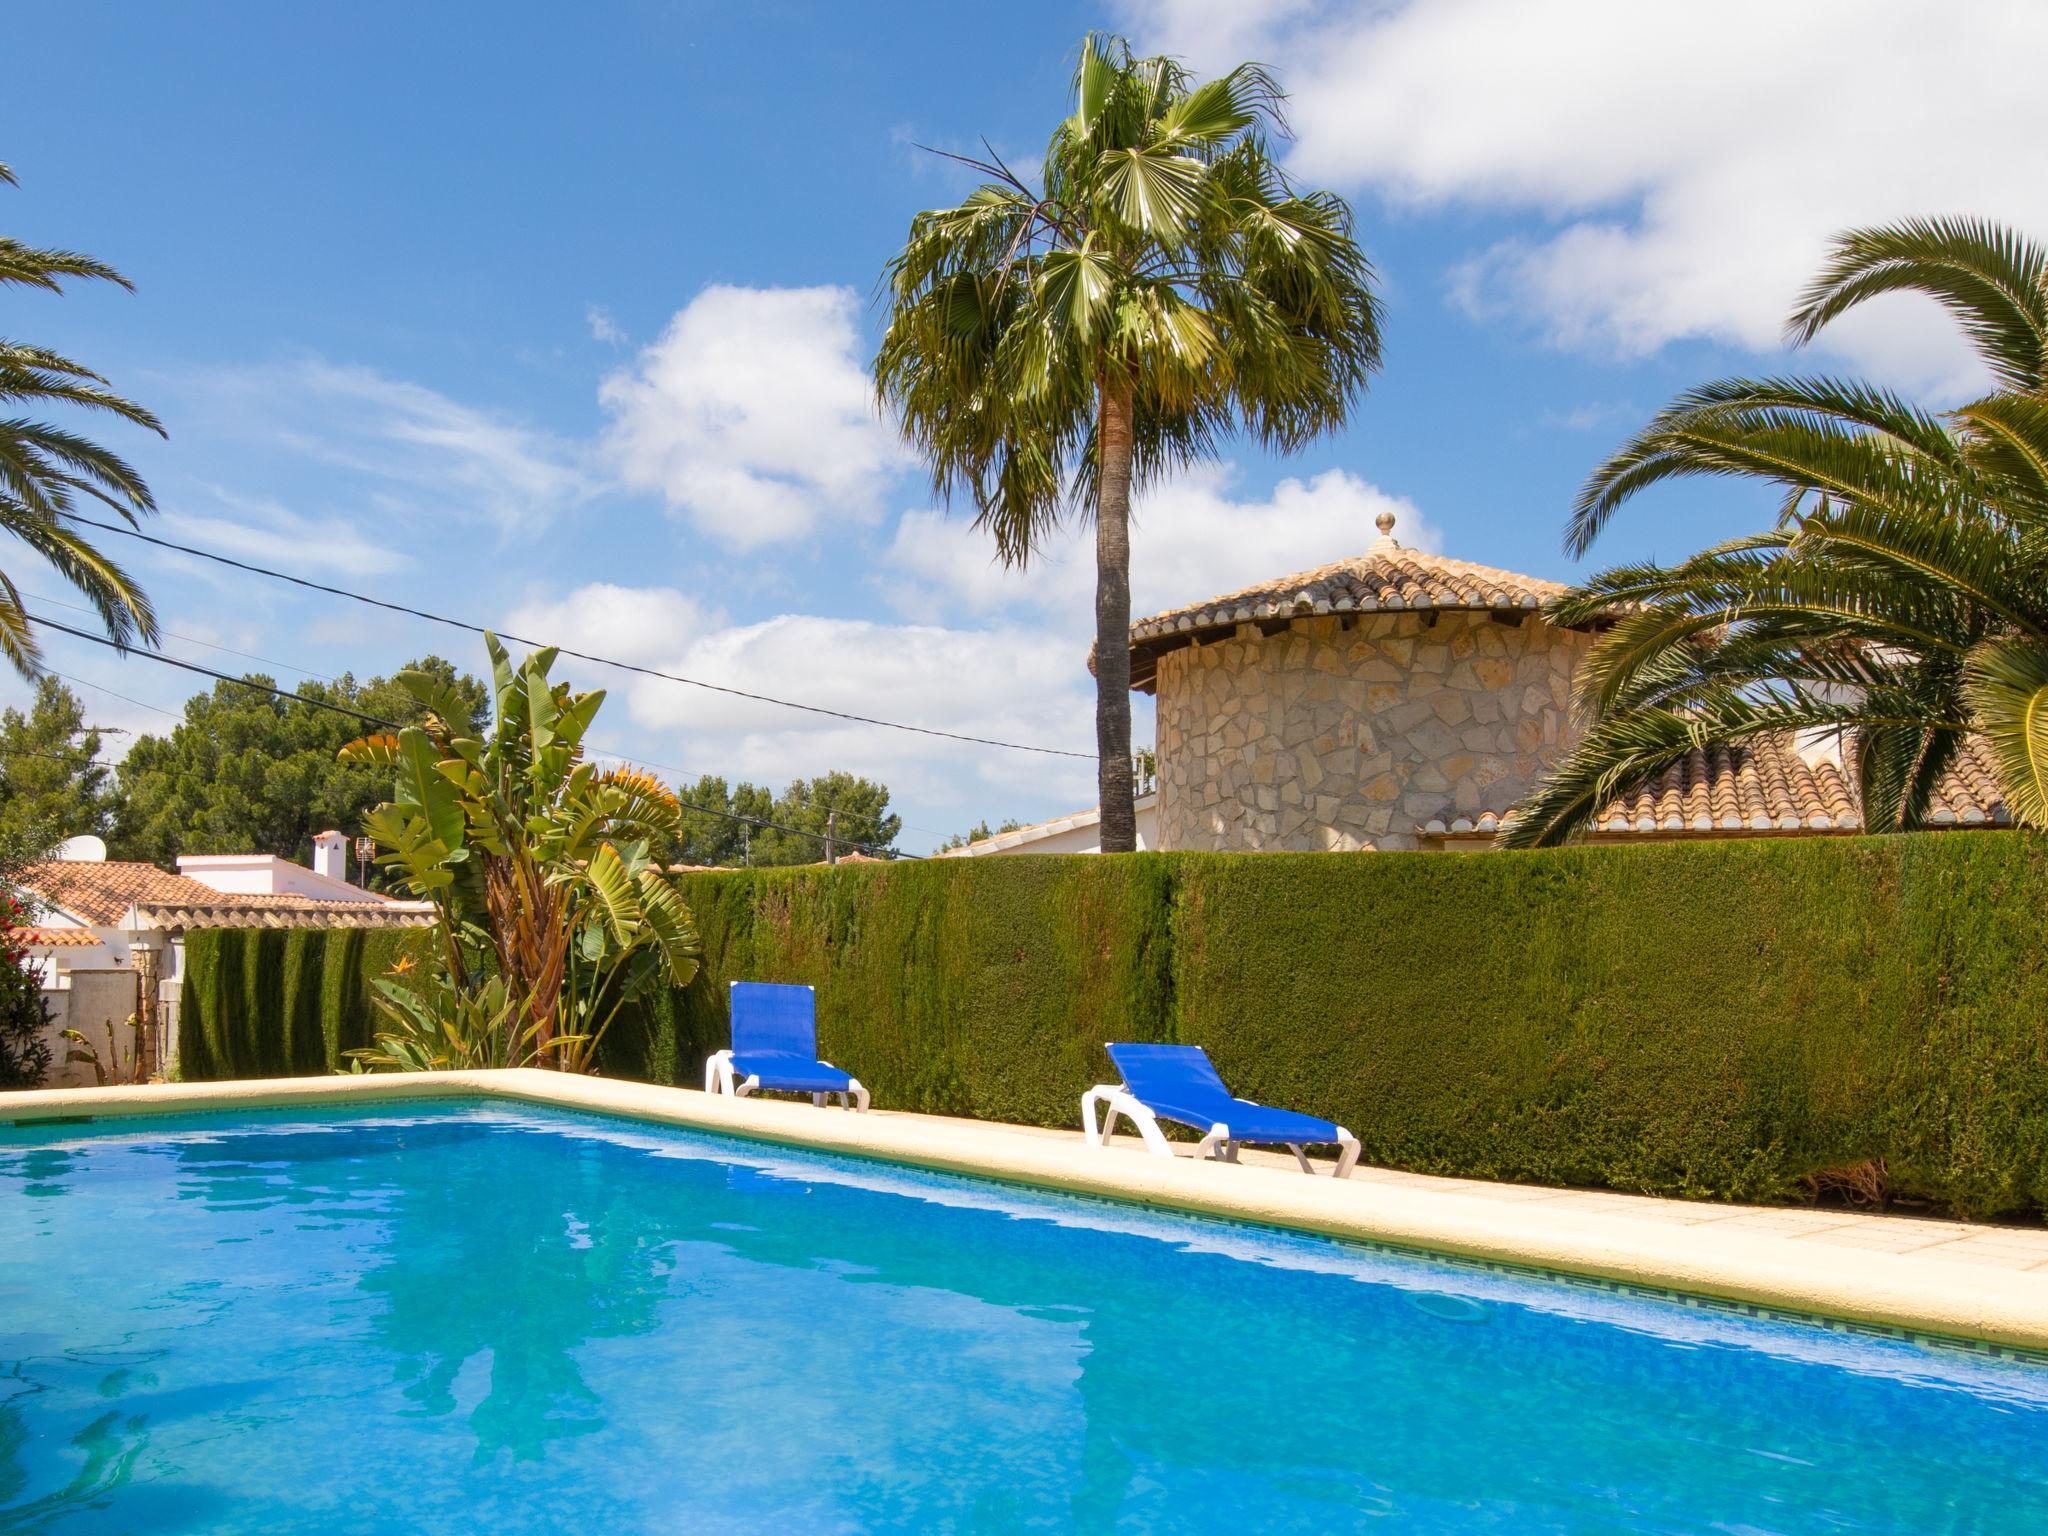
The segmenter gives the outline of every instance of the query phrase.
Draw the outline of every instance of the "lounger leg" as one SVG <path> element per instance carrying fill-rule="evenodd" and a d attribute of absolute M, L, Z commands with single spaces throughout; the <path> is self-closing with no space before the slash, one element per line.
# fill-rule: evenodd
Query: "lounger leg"
<path fill-rule="evenodd" d="M 1084 1136 L 1089 1145 L 1107 1146 L 1111 1119 L 1104 1110 L 1105 1104 L 1119 1091 L 1112 1085 L 1097 1085 L 1088 1090 L 1081 1098 L 1080 1109 Z"/>
<path fill-rule="evenodd" d="M 1115 1119 L 1120 1114 L 1130 1121 L 1150 1152 L 1157 1156 L 1174 1157 L 1171 1145 L 1165 1138 L 1152 1112 L 1120 1086 L 1098 1085 L 1082 1097 L 1083 1130 L 1092 1145 L 1107 1147 Z M 1098 1128 L 1095 1117 L 1098 1108 L 1103 1112 Z"/>
<path fill-rule="evenodd" d="M 742 1080 L 735 1080 L 729 1091 L 736 1097 L 744 1097 L 760 1089 L 760 1080 L 758 1074 L 753 1074 Z"/>
<path fill-rule="evenodd" d="M 727 1049 L 712 1054 L 706 1059 L 704 1088 L 705 1092 L 733 1094 L 734 1090 L 733 1082 L 732 1053 Z"/>
<path fill-rule="evenodd" d="M 853 1106 L 857 1112 L 866 1112 L 870 1106 L 870 1093 L 858 1079 L 849 1079 L 851 1092 L 855 1101 Z"/>
<path fill-rule="evenodd" d="M 1228 1124 L 1216 1123 L 1197 1146 L 1197 1156 L 1232 1163 L 1237 1160 L 1235 1146 L 1231 1139 Z"/>
<path fill-rule="evenodd" d="M 1312 1174 L 1313 1170 L 1301 1144 L 1287 1143 L 1288 1150 L 1292 1152 L 1296 1159 L 1301 1171 L 1305 1174 Z"/>
<path fill-rule="evenodd" d="M 1355 1167 L 1360 1157 L 1361 1147 L 1358 1139 L 1340 1125 L 1337 1129 L 1340 1154 L 1333 1176 L 1337 1178 L 1347 1178 Z"/>

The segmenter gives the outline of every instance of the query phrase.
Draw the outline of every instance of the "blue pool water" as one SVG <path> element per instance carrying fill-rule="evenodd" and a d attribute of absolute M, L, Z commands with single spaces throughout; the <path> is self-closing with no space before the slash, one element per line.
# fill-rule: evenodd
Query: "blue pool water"
<path fill-rule="evenodd" d="M 582 1533 L 907 1530 L 1894 1533 L 2048 1531 L 2048 1367 L 1315 1239 L 589 1117 L 470 1104 L 394 1107 L 311 1120 L 278 1113 L 0 1131 L 0 1532 Z"/>

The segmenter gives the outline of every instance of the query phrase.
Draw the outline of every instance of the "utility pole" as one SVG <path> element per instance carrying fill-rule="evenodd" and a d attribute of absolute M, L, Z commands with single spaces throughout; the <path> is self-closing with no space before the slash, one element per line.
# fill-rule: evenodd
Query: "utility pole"
<path fill-rule="evenodd" d="M 837 828 L 838 812 L 836 808 L 828 812 L 828 817 L 825 841 L 826 861 L 830 866 L 837 863 L 836 829 Z"/>

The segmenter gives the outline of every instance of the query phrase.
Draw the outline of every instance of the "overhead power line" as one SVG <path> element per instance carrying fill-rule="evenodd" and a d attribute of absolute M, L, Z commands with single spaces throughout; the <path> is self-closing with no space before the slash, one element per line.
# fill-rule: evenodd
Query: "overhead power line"
<path fill-rule="evenodd" d="M 765 704 L 873 726 L 1000 749 L 1091 760 L 1095 754 L 983 737 L 883 719 L 741 689 L 558 645 L 559 654 L 632 673 Z M 551 643 L 313 580 L 149 534 L 133 528 L 73 514 L 72 521 L 245 572 L 479 635 L 489 632 L 523 645 L 547 648 Z"/>
<path fill-rule="evenodd" d="M 26 616 L 45 627 L 123 653 L 266 694 L 286 702 L 297 703 L 347 717 L 359 722 L 395 732 L 405 728 L 402 724 L 304 694 L 289 691 L 248 677 L 239 677 L 193 662 L 153 651 L 126 646 L 107 637 L 32 613 Z M 692 802 L 676 792 L 675 799 L 686 809 L 716 818 L 812 839 L 822 844 L 829 841 L 824 834 Z M 851 847 L 877 857 L 914 859 L 920 857 L 870 843 L 839 839 Z"/>
<path fill-rule="evenodd" d="M 294 673 L 311 680 L 339 687 L 342 679 L 275 658 L 243 651 L 192 635 L 161 629 L 161 636 Z M 691 770 L 591 743 L 589 749 L 591 755 L 686 776 Z M 183 718 L 179 713 L 116 693 L 100 684 L 53 671 L 52 675 L 179 721 Z M 97 610 L 24 589 L 22 596 L 53 607 L 90 615 Z M 868 849 L 887 847 L 872 837 L 868 839 L 839 839 L 852 847 Z M 679 801 L 689 808 L 717 814 L 682 797 L 680 776 L 676 791 Z M 932 829 L 905 825 L 903 830 L 920 831 L 939 838 L 947 835 Z M 870 814 L 864 821 L 874 831 L 879 832 L 878 821 Z M 94 727 L 106 732 L 123 733 L 119 727 Z M 893 856 L 905 858 L 922 857 L 897 851 Z M 822 834 L 807 833 L 803 834 L 823 841 Z M 303 699 L 302 695 L 294 694 L 289 697 Z"/>
<path fill-rule="evenodd" d="M 351 718 L 359 722 L 392 730 L 402 729 L 397 723 L 326 701 L 295 693 L 245 677 L 239 677 L 193 662 L 154 651 L 129 646 L 100 635 L 33 613 L 26 615 L 40 625 L 123 653 L 268 694 L 289 702 L 296 702 Z"/>

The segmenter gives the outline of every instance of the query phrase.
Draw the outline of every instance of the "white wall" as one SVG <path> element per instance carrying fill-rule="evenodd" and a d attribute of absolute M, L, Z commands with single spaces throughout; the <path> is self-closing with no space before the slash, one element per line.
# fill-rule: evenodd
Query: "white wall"
<path fill-rule="evenodd" d="M 132 1046 L 133 1035 L 124 1022 L 136 1011 L 136 975 L 130 968 L 69 972 L 62 987 L 45 989 L 42 994 L 49 1017 L 43 1036 L 50 1043 L 52 1065 L 43 1085 L 47 1087 L 92 1087 L 97 1080 L 89 1063 L 68 1064 L 64 1057 L 74 1046 L 59 1033 L 66 1028 L 79 1030 L 103 1058 L 110 1052 L 108 1025 L 113 1025 L 113 1042 L 124 1055 Z"/>
<path fill-rule="evenodd" d="M 226 894 L 249 895 L 293 894 L 321 900 L 379 902 L 382 898 L 348 882 L 323 875 L 268 853 L 219 855 L 180 856 L 177 861 L 179 874 Z"/>
<path fill-rule="evenodd" d="M 1092 810 L 1069 818 L 1061 818 L 1040 828 L 1022 829 L 944 853 L 946 857 L 1008 855 L 1084 854 L 1099 853 L 1101 840 L 1099 816 Z M 1135 810 L 1137 848 L 1144 851 L 1156 847 L 1157 799 L 1156 794 L 1138 797 Z"/>

